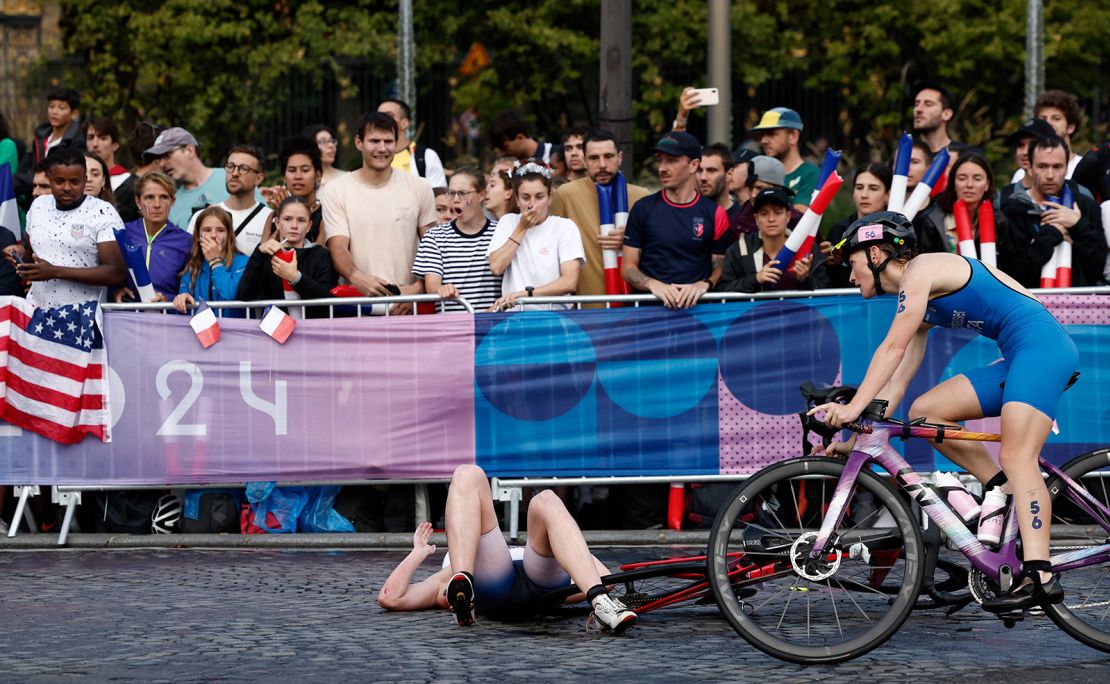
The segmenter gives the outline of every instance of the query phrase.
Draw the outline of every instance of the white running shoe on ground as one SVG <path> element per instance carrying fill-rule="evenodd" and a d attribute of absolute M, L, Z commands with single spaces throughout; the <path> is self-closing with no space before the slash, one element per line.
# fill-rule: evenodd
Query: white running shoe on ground
<path fill-rule="evenodd" d="M 467 626 L 473 624 L 475 620 L 474 611 L 474 603 L 475 595 L 471 575 L 466 572 L 457 572 L 451 579 L 447 588 L 447 596 L 450 608 L 460 626 Z"/>
<path fill-rule="evenodd" d="M 602 594 L 596 598 L 593 604 L 593 613 L 599 623 L 613 631 L 615 634 L 619 634 L 634 625 L 638 618 L 637 614 L 628 608 L 620 601 L 606 594 Z"/>

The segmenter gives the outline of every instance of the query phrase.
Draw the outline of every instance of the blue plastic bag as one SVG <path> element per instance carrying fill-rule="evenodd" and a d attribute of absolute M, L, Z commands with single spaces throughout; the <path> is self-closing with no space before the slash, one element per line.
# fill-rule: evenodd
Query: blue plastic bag
<path fill-rule="evenodd" d="M 309 501 L 301 513 L 299 520 L 299 524 L 301 532 L 318 532 L 327 533 L 356 532 L 352 523 L 334 509 L 334 501 L 342 487 L 336 486 L 308 487 Z"/>
<path fill-rule="evenodd" d="M 299 517 L 309 502 L 309 490 L 304 487 L 276 487 L 274 482 L 249 482 L 246 489 L 247 500 L 251 502 L 254 513 L 254 523 L 266 532 L 275 534 L 296 532 Z M 267 526 L 267 520 L 270 513 L 277 522 L 277 527 Z"/>

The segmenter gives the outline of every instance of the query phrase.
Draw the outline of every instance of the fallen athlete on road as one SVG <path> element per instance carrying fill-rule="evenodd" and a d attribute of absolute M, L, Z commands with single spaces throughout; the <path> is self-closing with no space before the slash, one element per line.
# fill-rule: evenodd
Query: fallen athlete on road
<path fill-rule="evenodd" d="M 524 549 L 510 549 L 499 527 L 487 476 L 479 466 L 463 465 L 455 470 L 448 493 L 445 515 L 449 550 L 443 568 L 424 580 L 412 581 L 416 570 L 437 548 L 428 541 L 433 530 L 429 522 L 422 523 L 414 534 L 413 550 L 394 569 L 378 594 L 378 605 L 392 612 L 448 608 L 462 627 L 474 623 L 476 613 L 498 620 L 518 620 L 538 615 L 546 607 L 543 595 L 574 583 L 583 591 L 567 599 L 568 604 L 587 599 L 592 605 L 594 618 L 605 628 L 619 634 L 636 623 L 637 614 L 609 595 L 600 578 L 609 571 L 591 554 L 578 525 L 557 496 L 544 490 L 530 501 L 527 520 L 528 538 Z"/>

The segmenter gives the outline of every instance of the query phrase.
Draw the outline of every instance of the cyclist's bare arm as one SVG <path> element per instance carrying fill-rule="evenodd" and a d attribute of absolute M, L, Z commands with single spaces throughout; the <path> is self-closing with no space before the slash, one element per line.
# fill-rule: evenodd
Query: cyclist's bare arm
<path fill-rule="evenodd" d="M 837 404 L 827 404 L 811 409 L 810 414 L 821 412 L 826 414 L 826 422 L 837 427 L 855 420 L 866 407 L 888 384 L 902 363 L 911 344 L 921 328 L 933 282 L 932 273 L 926 268 L 915 268 L 916 264 L 912 261 L 906 266 L 898 296 L 897 311 L 886 337 L 874 353 L 863 381 L 851 402 L 845 406 Z"/>
<path fill-rule="evenodd" d="M 906 348 L 902 359 L 891 378 L 876 398 L 888 401 L 887 414 L 892 415 L 903 399 L 909 384 L 917 372 L 923 360 L 927 343 L 928 331 L 932 326 L 926 323 L 922 323 Z"/>

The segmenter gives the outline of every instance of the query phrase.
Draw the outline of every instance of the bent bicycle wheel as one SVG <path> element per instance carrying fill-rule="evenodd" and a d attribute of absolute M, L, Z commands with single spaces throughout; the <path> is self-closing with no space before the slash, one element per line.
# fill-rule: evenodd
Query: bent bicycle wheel
<path fill-rule="evenodd" d="M 740 636 L 765 653 L 784 660 L 800 663 L 835 663 L 861 656 L 886 641 L 910 615 L 920 590 L 923 572 L 921 532 L 894 488 L 866 469 L 848 493 L 845 517 L 820 558 L 807 563 L 809 551 L 835 493 L 844 461 L 825 458 L 800 458 L 773 465 L 751 477 L 719 512 L 710 534 L 708 567 L 710 587 L 722 613 Z"/>
<path fill-rule="evenodd" d="M 1060 629 L 1087 646 L 1110 653 L 1110 562 L 1103 562 L 1058 573 L 1065 594 L 1064 602 L 1046 608 L 1046 613 Z M 1052 502 L 1052 538 L 1050 544 L 1050 555 L 1058 559 L 1064 554 L 1079 556 L 1093 549 L 1110 543 L 1110 516 L 1096 509 L 1093 515 L 1074 500 L 1061 480 L 1053 479 L 1048 485 Z M 1110 505 L 1110 447 L 1084 454 L 1068 462 L 1061 470 L 1104 506 Z"/>

